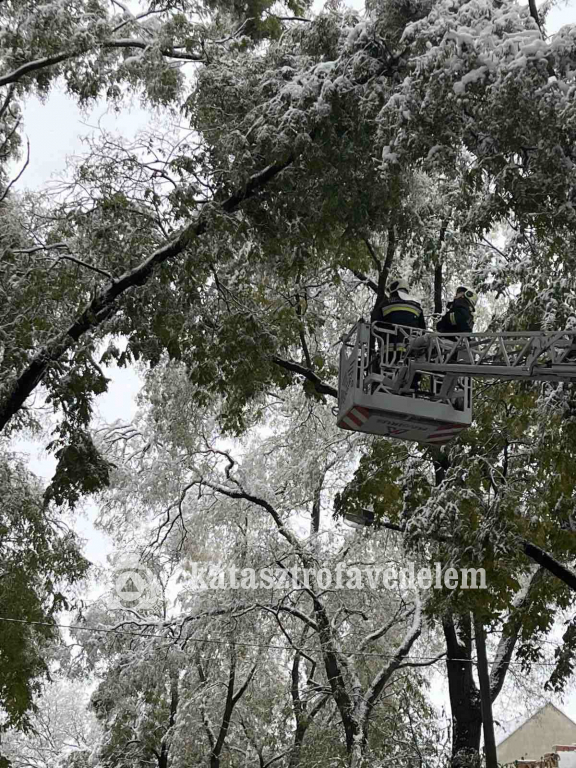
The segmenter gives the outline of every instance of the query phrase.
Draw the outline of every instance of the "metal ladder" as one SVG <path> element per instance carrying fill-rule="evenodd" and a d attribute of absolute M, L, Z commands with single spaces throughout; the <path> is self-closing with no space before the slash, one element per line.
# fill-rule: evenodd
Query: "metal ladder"
<path fill-rule="evenodd" d="M 463 376 L 507 380 L 518 380 L 567 381 L 576 380 L 576 331 L 536 331 L 489 333 L 444 334 L 428 332 L 411 339 L 408 349 L 394 376 L 393 389 L 399 392 L 411 386 L 416 373 L 444 374 L 444 380 L 439 395 L 441 399 L 449 398 L 458 378 Z"/>

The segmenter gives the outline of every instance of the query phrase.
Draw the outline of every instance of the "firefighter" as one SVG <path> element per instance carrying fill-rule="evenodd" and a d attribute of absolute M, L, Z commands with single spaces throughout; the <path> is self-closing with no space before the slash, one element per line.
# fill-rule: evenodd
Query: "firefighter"
<path fill-rule="evenodd" d="M 437 331 L 440 333 L 467 333 L 473 331 L 474 321 L 474 314 L 478 298 L 477 292 L 462 286 L 457 289 L 455 297 L 453 301 L 448 303 L 446 312 L 437 324 Z"/>
<path fill-rule="evenodd" d="M 478 298 L 477 292 L 462 286 L 457 289 L 454 300 L 447 305 L 447 311 L 437 324 L 437 332 L 442 333 L 472 333 L 474 324 L 474 314 Z M 465 348 L 457 349 L 453 362 L 471 364 L 473 359 L 469 350 Z M 464 410 L 464 397 L 458 397 L 453 402 L 454 408 L 460 411 Z M 457 342 L 457 336 L 447 337 L 452 341 Z"/>
<path fill-rule="evenodd" d="M 393 280 L 389 287 L 389 296 L 376 306 L 372 315 L 372 320 L 377 321 L 379 326 L 393 331 L 395 325 L 399 325 L 426 330 L 425 320 L 421 304 L 415 298 L 411 296 L 408 282 L 404 279 Z M 393 365 L 406 350 L 408 340 L 405 335 L 400 331 L 394 335 L 386 334 L 381 335 L 384 345 L 384 360 L 387 365 Z"/>

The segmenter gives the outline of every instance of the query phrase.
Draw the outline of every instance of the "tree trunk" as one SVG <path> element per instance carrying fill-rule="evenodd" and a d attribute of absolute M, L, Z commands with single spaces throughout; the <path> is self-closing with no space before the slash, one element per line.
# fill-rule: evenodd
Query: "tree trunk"
<path fill-rule="evenodd" d="M 434 312 L 441 315 L 443 307 L 442 299 L 443 279 L 443 271 L 442 254 L 439 252 L 437 264 L 435 264 L 434 277 Z M 447 222 L 443 222 L 441 228 L 439 238 L 440 248 L 444 241 L 446 232 Z"/>
<path fill-rule="evenodd" d="M 179 677 L 177 672 L 170 673 L 170 689 L 171 693 L 169 721 L 167 730 L 163 737 L 160 752 L 158 756 L 158 768 L 168 768 L 169 762 L 169 747 L 167 742 L 167 738 L 171 732 L 175 723 L 179 700 Z"/>
<path fill-rule="evenodd" d="M 307 728 L 305 724 L 299 723 L 296 728 L 293 744 L 289 759 L 288 768 L 296 768 L 300 763 L 302 751 L 302 747 Z"/>
<path fill-rule="evenodd" d="M 457 623 L 451 615 L 444 618 L 443 625 L 447 648 L 447 667 L 452 718 L 452 753 L 450 768 L 477 768 L 480 764 L 480 746 L 482 722 L 479 692 L 473 677 L 471 623 L 470 616 L 463 615 L 458 617 Z"/>
<path fill-rule="evenodd" d="M 362 734 L 359 733 L 355 739 L 350 752 L 349 753 L 349 764 L 350 768 L 362 768 L 364 761 L 365 741 Z"/>
<path fill-rule="evenodd" d="M 486 645 L 484 628 L 481 617 L 475 620 L 475 638 L 477 651 L 478 667 L 478 675 L 480 686 L 481 707 L 484 736 L 484 747 L 486 764 L 486 768 L 498 768 L 496 747 L 495 743 L 490 684 L 486 651 Z"/>
<path fill-rule="evenodd" d="M 440 261 L 436 266 L 434 272 L 434 312 L 441 315 L 443 307 L 442 298 L 443 276 L 443 269 L 442 264 Z"/>

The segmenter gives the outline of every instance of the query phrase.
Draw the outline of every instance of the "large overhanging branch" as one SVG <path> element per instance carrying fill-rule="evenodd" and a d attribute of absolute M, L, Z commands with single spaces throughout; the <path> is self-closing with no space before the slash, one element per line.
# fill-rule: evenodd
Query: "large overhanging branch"
<path fill-rule="evenodd" d="M 526 555 L 568 586 L 576 592 L 576 573 L 562 564 L 547 552 L 534 544 L 522 538 L 520 542 Z"/>
<path fill-rule="evenodd" d="M 81 337 L 97 328 L 119 309 L 118 299 L 128 291 L 147 282 L 157 267 L 180 254 L 208 229 L 205 206 L 192 221 L 173 239 L 157 250 L 135 267 L 111 282 L 95 296 L 85 309 L 65 330 L 49 339 L 30 361 L 14 382 L 7 387 L 0 400 L 0 431 L 6 426 L 39 384 L 51 364 L 60 359 Z M 300 153 L 294 153 L 284 160 L 273 163 L 251 177 L 245 186 L 220 204 L 210 203 L 210 209 L 230 214 L 237 210 L 242 203 L 252 197 L 295 161 Z"/>
<path fill-rule="evenodd" d="M 527 540 L 523 539 L 519 539 L 520 545 L 526 555 L 533 561 L 557 578 L 563 582 L 573 590 L 576 591 L 576 573 L 571 569 L 562 564 L 546 551 Z M 375 521 L 377 527 L 382 527 L 400 533 L 406 533 L 405 526 L 392 523 L 388 521 Z M 434 536 L 434 540 L 440 542 L 446 542 L 446 537 Z"/>
<path fill-rule="evenodd" d="M 24 64 L 12 71 L 0 77 L 0 86 L 4 86 L 15 82 L 32 73 L 84 55 L 90 51 L 85 48 L 78 50 L 73 50 L 39 58 Z M 150 46 L 145 41 L 127 39 L 109 40 L 99 45 L 105 49 L 137 49 L 144 50 Z M 201 62 L 205 60 L 205 56 L 189 53 L 178 48 L 164 48 L 160 50 L 161 54 L 167 58 L 196 62 Z"/>
<path fill-rule="evenodd" d="M 42 57 L 26 63 L 9 73 L 0 77 L 0 86 L 4 86 L 16 82 L 26 75 L 44 68 L 50 67 L 81 54 L 77 53 L 66 52 L 50 56 Z"/>
<path fill-rule="evenodd" d="M 317 393 L 324 395 L 329 395 L 337 399 L 338 393 L 334 387 L 325 383 L 310 369 L 294 361 L 283 359 L 274 355 L 272 359 L 275 364 L 287 370 L 302 376 L 313 384 Z"/>
<path fill-rule="evenodd" d="M 15 381 L 7 383 L 0 397 L 0 432 L 7 425 L 41 381 L 50 365 L 61 358 L 86 333 L 94 330 L 118 311 L 118 299 L 127 291 L 148 281 L 156 267 L 183 252 L 193 241 L 207 230 L 207 219 L 204 215 L 205 207 L 181 232 L 178 236 L 159 249 L 133 269 L 123 275 L 97 294 L 81 314 L 62 332 L 54 336 L 34 355 Z M 216 208 L 225 213 L 232 213 L 244 202 L 263 188 L 302 154 L 302 150 L 290 154 L 286 160 L 271 164 L 261 171 L 253 175 L 245 185 Z M 274 362 L 295 373 L 301 374 L 312 383 L 319 394 L 329 395 L 337 399 L 337 389 L 324 383 L 314 372 L 292 361 L 275 358 Z M 47 57 L 26 64 L 11 73 L 0 78 L 0 85 L 6 85 L 39 68 L 52 65 L 81 53 L 71 52 L 69 56 L 59 54 L 54 57 Z M 135 47 L 139 47 L 140 41 L 127 41 L 119 39 L 100 44 L 112 47 L 128 47 L 128 42 Z M 400 57 L 387 62 L 378 74 L 391 74 L 399 65 Z M 359 78 L 356 84 L 361 85 L 371 78 Z M 309 136 L 314 139 L 314 129 Z"/>

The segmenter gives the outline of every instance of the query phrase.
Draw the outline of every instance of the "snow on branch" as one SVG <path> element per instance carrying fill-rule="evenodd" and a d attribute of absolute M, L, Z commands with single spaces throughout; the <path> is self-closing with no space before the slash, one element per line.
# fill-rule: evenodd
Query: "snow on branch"
<path fill-rule="evenodd" d="M 412 624 L 393 657 L 381 670 L 376 676 L 372 682 L 365 698 L 366 704 L 366 708 L 365 717 L 367 718 L 372 709 L 385 686 L 395 671 L 402 666 L 402 661 L 409 653 L 412 647 L 421 634 L 422 628 L 422 605 L 417 597 Z"/>
<path fill-rule="evenodd" d="M 245 185 L 221 203 L 207 204 L 178 235 L 110 284 L 96 295 L 84 310 L 67 328 L 47 341 L 41 349 L 33 356 L 26 367 L 8 389 L 7 393 L 0 402 L 0 431 L 7 425 L 41 381 L 50 365 L 61 358 L 84 335 L 94 330 L 119 310 L 118 299 L 128 291 L 146 283 L 160 265 L 176 257 L 192 245 L 194 241 L 208 230 L 207 215 L 208 211 L 232 213 L 244 202 L 252 197 L 294 162 L 300 153 L 292 153 L 286 159 L 270 164 L 260 172 L 253 174 Z"/>
<path fill-rule="evenodd" d="M 540 566 L 534 570 L 526 584 L 515 597 L 512 604 L 512 612 L 503 628 L 502 633 L 490 671 L 490 689 L 491 699 L 494 703 L 502 688 L 509 668 L 509 664 L 513 654 L 522 625 L 523 610 L 529 608 L 531 592 L 544 572 L 544 567 Z"/>
<path fill-rule="evenodd" d="M 86 53 L 86 49 L 77 49 L 39 58 L 24 64 L 12 71 L 0 77 L 0 87 L 17 82 L 27 75 L 32 73 L 80 56 Z M 99 46 L 105 49 L 117 49 L 130 48 L 144 50 L 150 48 L 150 43 L 140 40 L 128 38 L 115 39 L 102 42 Z M 205 56 L 190 53 L 180 48 L 161 48 L 160 53 L 167 58 L 196 62 L 205 62 Z"/>
<path fill-rule="evenodd" d="M 0 87 L 6 85 L 16 82 L 26 75 L 30 73 L 65 61 L 79 54 L 79 53 L 66 52 L 37 59 L 22 65 L 8 74 L 0 77 Z"/>
<path fill-rule="evenodd" d="M 69 253 L 65 254 L 59 254 L 55 264 L 62 260 L 67 260 L 100 274 L 112 281 L 113 279 L 112 275 L 107 271 L 86 262 Z M 16 254 L 33 255 L 41 251 L 49 251 L 57 249 L 69 249 L 66 243 L 57 243 L 52 245 L 38 246 L 26 249 L 20 249 L 12 251 Z"/>

